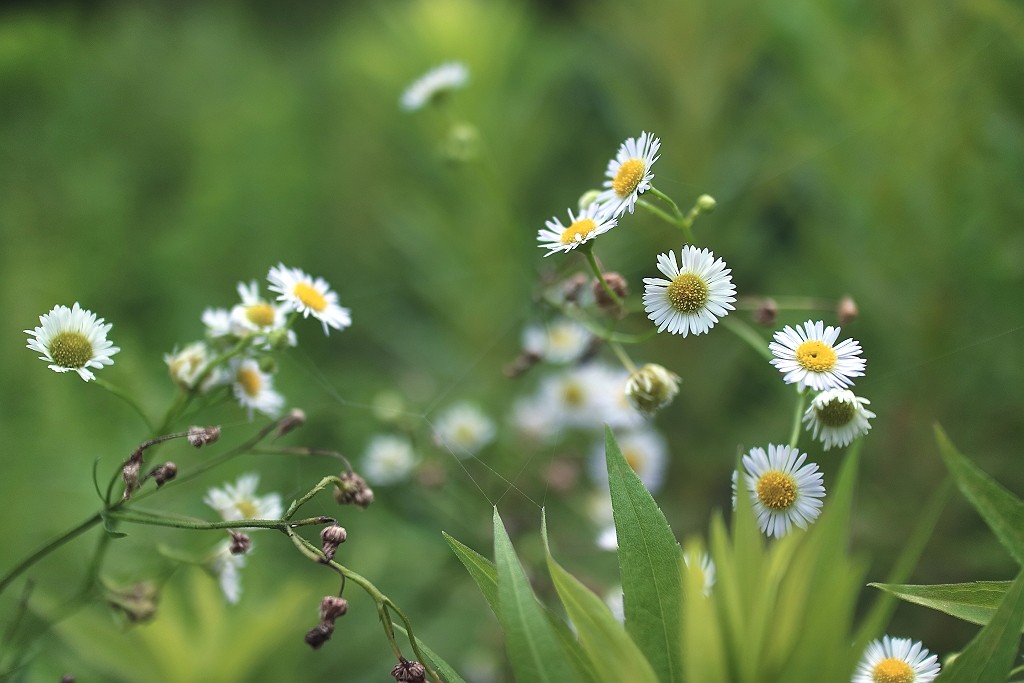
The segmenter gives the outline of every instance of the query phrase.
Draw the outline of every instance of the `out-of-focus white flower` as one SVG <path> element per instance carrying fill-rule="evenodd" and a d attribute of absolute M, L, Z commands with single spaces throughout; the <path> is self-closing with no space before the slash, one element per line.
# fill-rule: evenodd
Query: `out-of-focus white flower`
<path fill-rule="evenodd" d="M 235 336 L 235 332 L 232 323 L 230 311 L 222 308 L 206 308 L 201 315 L 201 321 L 206 327 L 206 333 L 209 338 L 214 339 L 231 336 Z"/>
<path fill-rule="evenodd" d="M 277 417 L 284 405 L 284 397 L 273 389 L 273 377 L 261 370 L 257 361 L 253 359 L 245 359 L 236 363 L 232 378 L 232 386 L 234 395 L 241 405 L 248 410 L 249 418 L 252 419 L 253 411 L 257 411 L 272 417 Z"/>
<path fill-rule="evenodd" d="M 362 460 L 362 473 L 366 480 L 375 485 L 388 485 L 397 483 L 407 478 L 418 462 L 418 458 L 409 440 L 403 437 L 392 435 L 377 435 L 372 438 L 368 444 Z"/>
<path fill-rule="evenodd" d="M 341 330 L 351 325 L 350 310 L 339 305 L 337 295 L 326 281 L 319 277 L 315 278 L 296 268 L 288 268 L 281 264 L 270 269 L 268 276 L 270 290 L 279 293 L 278 300 L 284 302 L 292 309 L 307 317 L 311 315 L 321 321 L 325 334 L 329 334 L 329 328 Z"/>
<path fill-rule="evenodd" d="M 164 355 L 164 360 L 168 367 L 169 374 L 173 381 L 183 389 L 188 390 L 194 389 L 197 381 L 206 369 L 212 359 L 210 351 L 206 344 L 200 341 L 192 343 L 180 350 Z M 203 379 L 200 389 L 201 393 L 206 393 L 212 388 L 226 382 L 226 375 L 223 367 L 218 367 L 212 371 Z"/>
<path fill-rule="evenodd" d="M 259 474 L 249 473 L 240 477 L 234 484 L 228 482 L 221 488 L 210 488 L 203 501 L 218 512 L 225 521 L 231 521 L 247 519 L 279 519 L 284 511 L 279 493 L 272 493 L 261 496 L 256 496 L 256 490 L 259 484 Z"/>
<path fill-rule="evenodd" d="M 585 243 L 610 230 L 617 225 L 617 221 L 608 214 L 602 212 L 599 206 L 595 203 L 588 207 L 578 215 L 574 215 L 572 210 L 568 210 L 569 218 L 569 225 L 565 227 L 557 217 L 553 217 L 551 221 L 546 221 L 546 228 L 538 231 L 539 246 L 549 250 L 545 257 L 557 252 L 567 252 Z"/>
<path fill-rule="evenodd" d="M 651 493 L 656 493 L 662 485 L 667 467 L 668 455 L 667 444 L 663 436 L 653 429 L 645 429 L 615 435 L 624 458 Z M 589 463 L 590 474 L 595 483 L 602 486 L 607 486 L 608 478 L 606 465 L 605 446 L 603 441 L 595 445 Z"/>
<path fill-rule="evenodd" d="M 461 459 L 472 457 L 494 439 L 496 431 L 493 421 L 474 405 L 467 403 L 460 403 L 449 408 L 434 422 L 434 437 L 438 445 L 449 450 L 452 454 Z"/>
<path fill-rule="evenodd" d="M 92 381 L 96 376 L 89 368 L 99 369 L 114 362 L 111 357 L 121 350 L 106 338 L 112 326 L 94 313 L 81 307 L 76 301 L 71 308 L 59 304 L 47 313 L 39 316 L 40 326 L 23 331 L 30 336 L 26 347 L 41 354 L 39 358 L 50 363 L 49 368 L 59 373 L 74 371 L 85 381 Z"/>
<path fill-rule="evenodd" d="M 230 549 L 230 541 L 226 541 L 218 547 L 217 553 L 209 560 L 207 568 L 216 577 L 226 600 L 232 604 L 236 604 L 239 600 L 242 592 L 240 571 L 245 566 L 246 560 L 245 554 L 231 554 Z"/>
<path fill-rule="evenodd" d="M 701 552 L 697 562 L 703 578 L 703 595 L 709 596 L 716 581 L 716 565 L 707 552 Z M 693 552 L 685 552 L 683 556 L 684 564 L 688 570 L 692 565 L 693 557 Z"/>
<path fill-rule="evenodd" d="M 237 290 L 242 302 L 232 308 L 229 315 L 231 328 L 237 336 L 258 335 L 264 338 L 277 331 L 284 330 L 287 320 L 286 313 L 292 309 L 286 305 L 273 305 L 261 296 L 257 282 L 252 280 L 250 283 L 238 283 Z M 289 346 L 296 346 L 296 337 L 293 330 L 287 330 L 286 339 Z"/>
<path fill-rule="evenodd" d="M 469 81 L 469 70 L 465 65 L 459 62 L 448 62 L 432 69 L 414 82 L 405 90 L 400 101 L 402 109 L 409 111 L 415 111 L 421 109 L 431 102 L 449 92 L 464 87 Z"/>
<path fill-rule="evenodd" d="M 578 360 L 588 347 L 593 337 L 584 326 L 568 318 L 559 318 L 546 324 L 530 326 L 524 329 L 522 342 L 524 351 L 534 355 L 550 363 L 565 364 Z"/>

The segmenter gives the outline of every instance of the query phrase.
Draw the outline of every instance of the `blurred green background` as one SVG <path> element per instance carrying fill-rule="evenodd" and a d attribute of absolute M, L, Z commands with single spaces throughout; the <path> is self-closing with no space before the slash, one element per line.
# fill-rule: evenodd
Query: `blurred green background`
<path fill-rule="evenodd" d="M 334 4 L 214 3 L 192 6 L 115 3 L 7 8 L 0 17 L 0 294 L 8 325 L 0 340 L 3 523 L 0 527 L 0 569 L 96 510 L 91 466 L 107 474 L 146 436 L 134 413 L 96 386 L 51 373 L 26 350 L 24 331 L 55 304 L 80 302 L 114 324 L 110 337 L 122 350 L 102 376 L 138 395 L 154 415 L 174 396 L 161 355 L 202 335 L 202 308 L 234 304 L 236 282 L 262 278 L 278 261 L 327 278 L 353 313 L 354 327 L 325 339 L 315 324 L 299 326 L 300 346 L 283 362 L 277 386 L 311 421 L 291 442 L 357 454 L 382 426 L 370 406 L 381 391 L 396 391 L 406 402 L 421 451 L 444 485 L 387 488 L 368 512 L 341 511 L 350 535 L 342 561 L 372 579 L 411 616 L 422 638 L 467 674 L 501 666 L 503 650 L 494 620 L 441 539 L 441 528 L 489 555 L 490 506 L 508 487 L 478 462 L 459 463 L 430 445 L 429 420 L 451 401 L 473 399 L 499 421 L 532 379 L 506 380 L 500 369 L 518 353 L 521 327 L 544 314 L 533 301 L 540 272 L 583 267 L 577 256 L 541 258 L 535 231 L 595 185 L 621 141 L 649 129 L 664 141 L 654 184 L 686 206 L 707 191 L 720 207 L 697 224 L 700 240 L 729 262 L 740 295 L 855 297 L 861 316 L 843 329 L 864 346 L 869 374 L 856 386 L 878 415 L 867 440 L 855 525 L 856 550 L 872 560 L 868 580 L 882 580 L 924 500 L 944 476 L 930 429 L 939 420 L 960 448 L 1020 496 L 1024 367 L 1024 9 L 1008 0 L 962 2 L 817 0 L 522 4 L 460 0 Z M 27 681 L 52 681 L 71 671 L 82 681 L 384 680 L 392 661 L 369 600 L 351 590 L 352 609 L 324 649 L 313 653 L 301 640 L 335 581 L 269 532 L 256 538 L 239 606 L 227 607 L 203 573 L 161 560 L 156 544 L 200 552 L 220 539 L 205 534 L 132 532 L 111 554 L 107 574 L 125 584 L 143 577 L 166 582 L 158 620 L 129 630 L 99 607 L 77 614 L 40 642 Z M 659 496 L 678 535 L 703 533 L 712 508 L 729 506 L 728 478 L 738 449 L 785 439 L 792 399 L 774 370 L 723 329 L 699 338 L 658 338 L 632 353 L 638 360 L 659 361 L 684 377 L 683 394 L 656 420 L 673 447 L 669 483 Z M 614 578 L 614 560 L 593 548 L 590 522 L 547 490 L 540 473 L 561 451 L 526 451 L 506 428 L 481 459 L 537 502 L 547 499 L 557 555 L 598 589 Z M 920 583 L 1012 578 L 1014 565 L 963 501 L 954 496 L 913 580 Z M 441 153 L 447 122 L 425 111 L 411 116 L 396 106 L 403 88 L 430 67 L 455 58 L 469 65 L 472 84 L 452 97 L 452 112 L 481 134 L 478 157 L 458 163 Z M 162 498 L 159 506 L 204 516 L 204 490 L 255 468 L 288 498 L 335 469 L 331 461 L 244 458 Z M 636 300 L 659 252 L 682 246 L 673 229 L 640 212 L 598 242 L 602 261 L 630 278 Z M 48 559 L 35 572 L 37 608 L 53 614 L 74 590 L 95 542 L 95 532 Z M 945 653 L 962 645 L 975 630 L 918 608 L 902 606 L 890 631 Z M 524 532 L 537 528 L 539 509 L 514 490 L 501 498 L 502 515 Z M 242 441 L 253 429 L 233 408 L 208 418 L 225 424 L 225 441 Z M 185 466 L 204 457 L 174 444 L 163 452 Z M 839 458 L 808 446 L 829 479 Z M 20 585 L 0 598 L 5 627 Z M 339 514 L 327 495 L 309 513 Z M 801 322 L 811 313 L 783 313 L 778 324 Z M 524 555 L 537 552 L 535 536 L 522 537 Z"/>

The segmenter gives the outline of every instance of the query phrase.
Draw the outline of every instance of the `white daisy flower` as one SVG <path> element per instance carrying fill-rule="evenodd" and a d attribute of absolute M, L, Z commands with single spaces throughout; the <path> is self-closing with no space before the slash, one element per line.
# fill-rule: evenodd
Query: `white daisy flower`
<path fill-rule="evenodd" d="M 642 300 L 649 318 L 658 326 L 658 333 L 667 330 L 673 334 L 704 334 L 733 308 L 736 291 L 728 268 L 722 259 L 716 259 L 711 251 L 686 245 L 680 251 L 680 264 L 676 263 L 675 251 L 658 255 L 658 269 L 670 279 L 644 277 L 645 289 Z"/>
<path fill-rule="evenodd" d="M 771 537 L 780 538 L 789 533 L 794 525 L 804 529 L 819 516 L 825 491 L 817 464 L 812 463 L 804 464 L 807 456 L 786 445 L 769 445 L 767 454 L 763 448 L 754 448 L 742 458 L 742 465 L 745 471 L 745 488 L 750 494 L 755 515 L 762 532 Z M 733 472 L 733 507 L 736 503 L 738 473 Z"/>
<path fill-rule="evenodd" d="M 71 308 L 57 304 L 50 312 L 39 316 L 40 326 L 24 332 L 32 337 L 28 339 L 27 348 L 42 354 L 39 358 L 50 363 L 49 368 L 59 373 L 74 371 L 86 382 L 96 378 L 90 368 L 100 369 L 104 366 L 113 364 L 111 356 L 119 352 L 120 348 L 115 346 L 106 337 L 112 325 L 92 312 L 82 308 L 76 301 Z"/>
<path fill-rule="evenodd" d="M 403 109 L 407 111 L 414 111 L 422 109 L 426 105 L 450 91 L 464 87 L 468 83 L 469 77 L 468 67 L 459 62 L 448 62 L 432 69 L 409 86 L 402 95 L 400 102 Z"/>
<path fill-rule="evenodd" d="M 856 396 L 852 391 L 845 389 L 831 389 L 820 393 L 815 397 L 804 414 L 803 421 L 813 433 L 814 438 L 821 440 L 826 451 L 834 446 L 845 447 L 855 439 L 867 433 L 870 429 L 869 419 L 875 417 L 874 413 L 866 408 L 870 401 Z"/>
<path fill-rule="evenodd" d="M 201 315 L 201 321 L 207 327 L 206 335 L 212 339 L 237 335 L 232 323 L 230 310 L 221 308 L 206 308 Z"/>
<path fill-rule="evenodd" d="M 607 423 L 613 428 L 623 429 L 643 425 L 644 417 L 633 408 L 625 397 L 624 388 L 629 375 L 625 370 L 615 369 L 600 363 L 589 363 L 583 366 L 567 370 L 559 374 L 545 378 L 540 388 L 540 400 L 554 411 L 554 418 L 560 425 L 584 429 L 598 429 Z"/>
<path fill-rule="evenodd" d="M 235 364 L 232 380 L 233 394 L 240 404 L 248 410 L 248 416 L 251 421 L 254 410 L 274 418 L 279 414 L 284 405 L 284 397 L 273 389 L 273 376 L 262 371 L 257 361 L 253 359 L 245 359 Z"/>
<path fill-rule="evenodd" d="M 366 480 L 375 485 L 386 485 L 398 483 L 408 477 L 418 462 L 418 459 L 409 440 L 403 437 L 388 435 L 377 435 L 370 440 L 363 457 L 361 471 Z"/>
<path fill-rule="evenodd" d="M 559 318 L 546 324 L 529 326 L 524 329 L 522 340 L 523 350 L 548 362 L 556 364 L 567 364 L 578 360 L 588 348 L 593 337 L 586 327 L 568 318 Z"/>
<path fill-rule="evenodd" d="M 222 488 L 213 488 L 209 490 L 203 500 L 208 505 L 217 511 L 225 521 L 232 521 L 248 519 L 279 519 L 283 513 L 282 501 L 279 494 L 273 493 L 257 497 L 256 492 L 259 482 L 259 474 L 249 473 L 239 477 L 236 483 L 225 483 Z"/>
<path fill-rule="evenodd" d="M 546 223 L 547 228 L 538 231 L 539 246 L 549 250 L 545 256 L 561 251 L 567 252 L 612 229 L 617 225 L 617 220 L 609 214 L 604 213 L 597 203 L 593 203 L 580 213 L 574 216 L 572 209 L 568 210 L 570 224 L 565 227 L 556 216 Z"/>
<path fill-rule="evenodd" d="M 558 412 L 545 398 L 543 394 L 535 396 L 522 397 L 515 402 L 512 409 L 511 418 L 512 424 L 519 435 L 533 442 L 540 443 L 548 443 L 559 435 L 562 425 L 558 419 Z"/>
<path fill-rule="evenodd" d="M 229 316 L 231 328 L 237 336 L 246 336 L 251 334 L 268 335 L 273 332 L 284 329 L 287 321 L 286 315 L 290 309 L 287 305 L 276 306 L 270 303 L 260 295 L 259 288 L 256 281 L 252 281 L 247 285 L 243 283 L 238 283 L 237 288 L 242 303 L 233 307 L 230 312 Z M 287 330 L 287 341 L 290 346 L 296 346 L 296 338 L 293 330 Z"/>
<path fill-rule="evenodd" d="M 929 652 L 920 641 L 914 642 L 908 638 L 891 638 L 886 635 L 880 640 L 872 641 L 865 650 L 852 679 L 852 683 L 930 683 L 940 674 L 940 668 L 937 656 Z"/>
<path fill-rule="evenodd" d="M 809 320 L 801 327 L 793 328 L 787 325 L 782 331 L 774 332 L 774 342 L 769 343 L 769 348 L 775 357 L 769 362 L 784 374 L 784 382 L 789 383 L 798 383 L 798 389 L 802 391 L 807 385 L 819 392 L 834 388 L 846 388 L 854 384 L 851 378 L 864 375 L 866 361 L 859 357 L 862 350 L 858 342 L 849 338 L 836 345 L 841 328 L 831 326 L 825 327 L 822 321 L 814 322 Z"/>
<path fill-rule="evenodd" d="M 614 217 L 618 217 L 628 210 L 632 214 L 639 195 L 650 189 L 654 174 L 649 169 L 658 158 L 657 153 L 661 144 L 659 139 L 643 131 L 638 138 L 629 138 L 621 145 L 615 158 L 609 162 L 606 172 L 607 180 L 602 184 L 606 189 L 599 194 L 597 200 L 603 211 Z"/>
<path fill-rule="evenodd" d="M 337 295 L 323 278 L 313 278 L 298 268 L 288 268 L 281 264 L 276 267 L 271 268 L 268 275 L 269 289 L 280 294 L 277 299 L 286 303 L 294 310 L 301 313 L 305 317 L 312 315 L 322 322 L 325 334 L 329 334 L 329 327 L 340 330 L 351 325 L 350 310 L 339 306 Z"/>
<path fill-rule="evenodd" d="M 176 384 L 186 390 L 194 389 L 197 381 L 213 358 L 207 345 L 202 341 L 189 344 L 181 350 L 164 355 L 164 360 L 168 367 L 169 375 Z M 218 367 L 209 373 L 203 381 L 199 391 L 205 393 L 215 386 L 222 384 L 226 381 L 226 375 L 223 367 Z"/>
<path fill-rule="evenodd" d="M 668 449 L 664 436 L 652 429 L 645 429 L 616 435 L 617 442 L 624 457 L 641 481 L 651 493 L 656 493 L 663 484 L 668 460 Z M 593 450 L 589 462 L 589 469 L 593 482 L 605 488 L 608 482 L 604 442 L 600 441 Z"/>
<path fill-rule="evenodd" d="M 716 581 L 716 565 L 707 552 L 701 552 L 697 562 L 703 578 L 703 582 L 702 591 L 705 596 L 709 596 Z M 683 560 L 687 569 L 689 569 L 693 560 L 693 552 L 685 552 L 683 555 Z"/>
<path fill-rule="evenodd" d="M 245 566 L 246 560 L 245 554 L 231 554 L 230 549 L 230 542 L 226 541 L 219 546 L 215 555 L 208 561 L 207 568 L 217 579 L 226 600 L 232 604 L 238 604 L 241 594 L 240 570 Z"/>
<path fill-rule="evenodd" d="M 464 459 L 473 456 L 494 439 L 496 432 L 494 422 L 475 406 L 468 403 L 461 403 L 451 407 L 434 422 L 434 437 L 436 443 L 460 459 Z"/>

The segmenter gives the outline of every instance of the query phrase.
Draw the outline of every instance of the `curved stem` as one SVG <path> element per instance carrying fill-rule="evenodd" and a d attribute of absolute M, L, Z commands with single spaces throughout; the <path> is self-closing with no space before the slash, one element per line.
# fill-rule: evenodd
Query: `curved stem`
<path fill-rule="evenodd" d="M 720 320 L 723 326 L 749 345 L 760 355 L 770 361 L 773 357 L 766 341 L 749 325 L 743 321 L 733 316 L 728 316 Z"/>
<path fill-rule="evenodd" d="M 93 381 L 100 386 L 129 405 L 142 419 L 149 430 L 152 431 L 154 426 L 151 420 L 136 401 L 128 394 L 118 387 L 99 377 L 95 377 Z"/>
<path fill-rule="evenodd" d="M 285 520 L 290 520 L 300 507 L 313 498 L 319 492 L 328 486 L 332 484 L 342 485 L 341 479 L 333 474 L 325 477 L 307 493 L 300 498 L 292 502 L 282 519 Z"/>
<path fill-rule="evenodd" d="M 637 372 L 637 368 L 623 348 L 618 342 L 609 342 L 609 346 L 613 351 L 624 366 L 631 375 Z"/>
<path fill-rule="evenodd" d="M 48 542 L 6 573 L 0 581 L 0 594 L 21 574 L 38 561 L 55 550 L 99 523 L 102 518 L 101 513 L 97 512 L 92 516 L 60 536 Z"/>
<path fill-rule="evenodd" d="M 806 400 L 806 395 L 805 390 L 798 390 L 798 399 L 796 403 L 792 428 L 790 435 L 789 444 L 791 448 L 796 448 L 801 431 L 802 421 L 802 417 Z"/>
<path fill-rule="evenodd" d="M 201 530 L 219 530 L 253 528 L 276 529 L 294 528 L 303 526 L 327 524 L 333 522 L 333 518 L 320 516 L 293 521 L 282 519 L 253 519 L 231 520 L 216 522 L 194 521 L 166 516 L 155 513 L 127 510 L 108 513 L 108 517 L 121 522 L 186 529 Z"/>
<path fill-rule="evenodd" d="M 600 283 L 605 292 L 618 309 L 622 310 L 624 305 L 621 299 L 610 286 L 605 279 L 593 253 L 592 243 L 581 247 L 584 253 L 592 270 Z"/>

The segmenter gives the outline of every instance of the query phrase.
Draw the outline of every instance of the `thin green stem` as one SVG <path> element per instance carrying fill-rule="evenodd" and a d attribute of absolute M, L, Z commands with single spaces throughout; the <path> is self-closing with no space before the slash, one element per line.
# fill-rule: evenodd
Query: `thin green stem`
<path fill-rule="evenodd" d="M 671 208 L 674 219 L 668 221 L 681 229 L 687 242 L 691 244 L 696 243 L 692 228 L 693 221 L 700 212 L 699 208 L 695 206 L 688 215 L 684 215 L 675 202 L 667 195 L 651 186 L 648 190 L 653 196 L 668 204 Z"/>
<path fill-rule="evenodd" d="M 417 661 L 426 666 L 427 659 L 421 650 L 413 632 L 412 624 L 408 618 L 404 613 L 390 598 L 386 598 L 387 605 L 396 612 L 403 623 L 406 635 L 415 654 Z M 435 672 L 430 671 L 432 678 L 438 683 L 442 683 Z"/>
<path fill-rule="evenodd" d="M 108 517 L 121 522 L 186 529 L 201 530 L 215 530 L 257 528 L 284 530 L 286 527 L 293 528 L 312 525 L 323 525 L 335 520 L 321 516 L 292 521 L 283 519 L 253 519 L 231 520 L 215 522 L 194 521 L 147 512 L 125 510 L 108 513 Z"/>
<path fill-rule="evenodd" d="M 102 565 L 111 537 L 109 533 L 102 533 L 99 538 L 86 572 L 86 576 L 79 591 L 80 595 L 84 596 L 90 593 L 98 578 Z"/>
<path fill-rule="evenodd" d="M 99 511 L 73 528 L 65 532 L 58 537 L 49 541 L 6 573 L 0 581 L 0 594 L 20 575 L 31 566 L 58 548 L 80 535 L 100 522 L 102 518 L 101 513 Z"/>
<path fill-rule="evenodd" d="M 591 268 L 600 283 L 602 288 L 619 310 L 623 309 L 624 305 L 621 299 L 610 286 L 605 279 L 593 253 L 592 243 L 582 247 Z"/>
<path fill-rule="evenodd" d="M 334 484 L 341 486 L 342 482 L 338 476 L 330 475 L 325 477 L 307 493 L 300 498 L 292 502 L 282 519 L 289 520 L 296 513 L 299 508 L 313 498 L 319 492 L 328 486 Z"/>
<path fill-rule="evenodd" d="M 630 374 L 636 373 L 637 369 L 635 365 L 629 357 L 622 346 L 622 345 L 616 342 L 609 342 L 609 346 Z"/>
<path fill-rule="evenodd" d="M 93 381 L 99 386 L 126 403 L 140 416 L 149 430 L 152 431 L 154 425 L 148 416 L 138 403 L 128 394 L 118 387 L 99 377 L 95 377 Z"/>
<path fill-rule="evenodd" d="M 798 390 L 797 394 L 798 398 L 796 403 L 792 427 L 790 435 L 789 444 L 791 448 L 796 448 L 800 437 L 802 422 L 802 418 L 806 401 L 806 394 L 805 390 Z"/>
<path fill-rule="evenodd" d="M 756 330 L 746 323 L 735 316 L 728 316 L 720 320 L 723 326 L 749 345 L 760 355 L 766 359 L 771 360 L 773 356 L 767 343 Z"/>
<path fill-rule="evenodd" d="M 637 201 L 637 205 L 638 205 L 667 222 L 673 225 L 678 225 L 677 219 L 649 202 L 641 199 Z"/>

